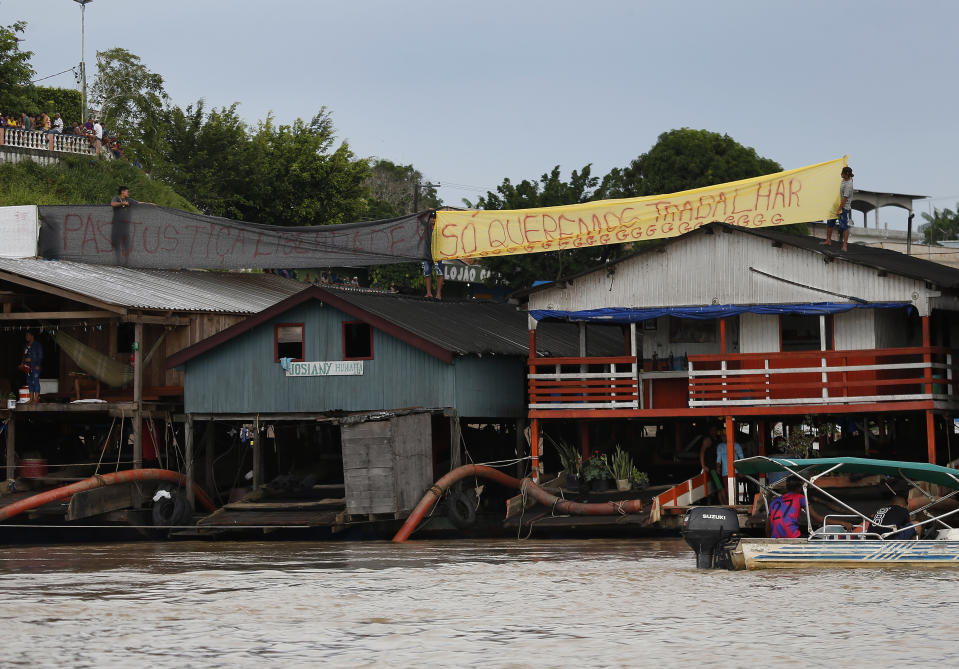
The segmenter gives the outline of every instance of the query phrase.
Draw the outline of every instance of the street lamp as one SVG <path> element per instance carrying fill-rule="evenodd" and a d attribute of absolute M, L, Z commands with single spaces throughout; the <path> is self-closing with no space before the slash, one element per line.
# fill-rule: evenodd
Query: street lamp
<path fill-rule="evenodd" d="M 87 111 L 87 84 L 85 62 L 85 6 L 94 0 L 75 0 L 73 1 L 81 5 L 81 64 L 80 62 L 82 93 L 81 124 L 85 124 Z"/>

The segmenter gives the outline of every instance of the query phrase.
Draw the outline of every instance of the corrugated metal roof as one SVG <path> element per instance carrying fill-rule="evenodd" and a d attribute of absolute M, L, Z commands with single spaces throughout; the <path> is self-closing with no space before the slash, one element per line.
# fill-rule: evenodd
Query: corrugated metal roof
<path fill-rule="evenodd" d="M 528 355 L 528 321 L 526 312 L 517 310 L 516 305 L 470 300 L 438 300 L 379 292 L 344 289 L 322 286 L 323 289 L 367 312 L 378 316 L 455 354 Z M 579 332 L 576 324 L 552 324 L 537 331 L 537 350 L 541 355 L 560 356 L 577 356 L 579 349 Z M 592 356 L 624 355 L 625 341 L 619 327 L 604 328 L 591 326 L 588 331 L 588 349 Z"/>
<path fill-rule="evenodd" d="M 643 255 L 655 253 L 664 246 L 678 243 L 697 235 L 708 234 L 718 229 L 725 229 L 732 232 L 742 232 L 786 245 L 804 249 L 822 255 L 909 278 L 930 282 L 941 288 L 959 288 L 959 269 L 897 251 L 858 244 L 850 244 L 847 251 L 841 251 L 841 243 L 834 239 L 833 245 L 828 247 L 821 244 L 822 239 L 814 236 L 792 234 L 773 228 L 747 228 L 719 222 L 712 222 L 680 236 L 664 240 L 609 262 L 551 282 L 514 292 L 513 296 L 519 298 L 553 288 L 561 284 L 595 272 L 608 271 L 610 267 L 626 262 Z"/>
<path fill-rule="evenodd" d="M 271 274 L 257 273 L 178 270 L 152 270 L 88 264 L 67 261 L 0 258 L 0 272 L 10 273 L 106 303 L 128 308 L 199 312 L 254 313 L 261 311 L 304 289 L 303 283 Z"/>

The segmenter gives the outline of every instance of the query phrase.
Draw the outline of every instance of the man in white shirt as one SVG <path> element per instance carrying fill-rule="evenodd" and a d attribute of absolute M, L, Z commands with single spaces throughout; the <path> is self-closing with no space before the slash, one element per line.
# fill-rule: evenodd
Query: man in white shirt
<path fill-rule="evenodd" d="M 95 136 L 98 141 L 102 141 L 103 137 L 103 128 L 98 119 L 94 121 L 93 129 Z"/>
<path fill-rule="evenodd" d="M 52 132 L 56 134 L 63 134 L 64 123 L 59 113 L 57 113 L 53 122 Z"/>

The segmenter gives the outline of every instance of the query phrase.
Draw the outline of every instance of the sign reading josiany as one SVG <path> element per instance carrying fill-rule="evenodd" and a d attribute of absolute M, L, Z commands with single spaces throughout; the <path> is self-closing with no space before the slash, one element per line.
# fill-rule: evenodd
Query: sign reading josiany
<path fill-rule="evenodd" d="M 748 227 L 767 227 L 835 218 L 839 203 L 840 169 L 847 163 L 845 158 L 773 174 L 670 194 L 531 209 L 438 211 L 432 241 L 432 256 L 436 260 L 543 252 L 678 236 L 713 221 Z"/>
<path fill-rule="evenodd" d="M 355 376 L 363 375 L 363 360 L 354 361 L 323 361 L 301 362 L 291 362 L 289 368 L 286 372 L 286 376 L 290 377 L 335 376 Z"/>
<path fill-rule="evenodd" d="M 336 266 L 364 266 L 414 261 L 429 258 L 429 212 L 377 221 L 331 225 L 285 227 L 237 221 L 137 203 L 129 208 L 81 205 L 40 206 L 39 255 L 44 258 L 142 268 L 173 269 L 177 268 L 210 269 L 306 268 Z"/>

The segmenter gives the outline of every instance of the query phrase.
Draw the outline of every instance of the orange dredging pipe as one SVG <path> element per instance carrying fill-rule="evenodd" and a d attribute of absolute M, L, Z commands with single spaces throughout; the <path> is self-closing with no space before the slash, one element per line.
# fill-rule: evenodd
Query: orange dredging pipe
<path fill-rule="evenodd" d="M 6 520 L 21 513 L 71 496 L 77 493 L 110 485 L 138 481 L 166 481 L 176 483 L 182 487 L 187 485 L 186 477 L 182 473 L 161 469 L 133 469 L 98 475 L 74 483 L 37 494 L 0 508 L 0 521 Z M 194 483 L 193 489 L 197 500 L 207 509 L 212 512 L 217 508 L 202 488 Z"/>
<path fill-rule="evenodd" d="M 438 480 L 426 493 L 391 541 L 399 543 L 406 541 L 425 516 L 451 485 L 464 478 L 471 476 L 483 478 L 499 483 L 505 486 L 523 490 L 539 503 L 571 515 L 610 515 L 636 513 L 642 510 L 642 501 L 638 499 L 601 503 L 582 503 L 572 502 L 552 495 L 528 478 L 520 479 L 508 475 L 491 467 L 480 465 L 465 465 L 452 470 Z"/>

